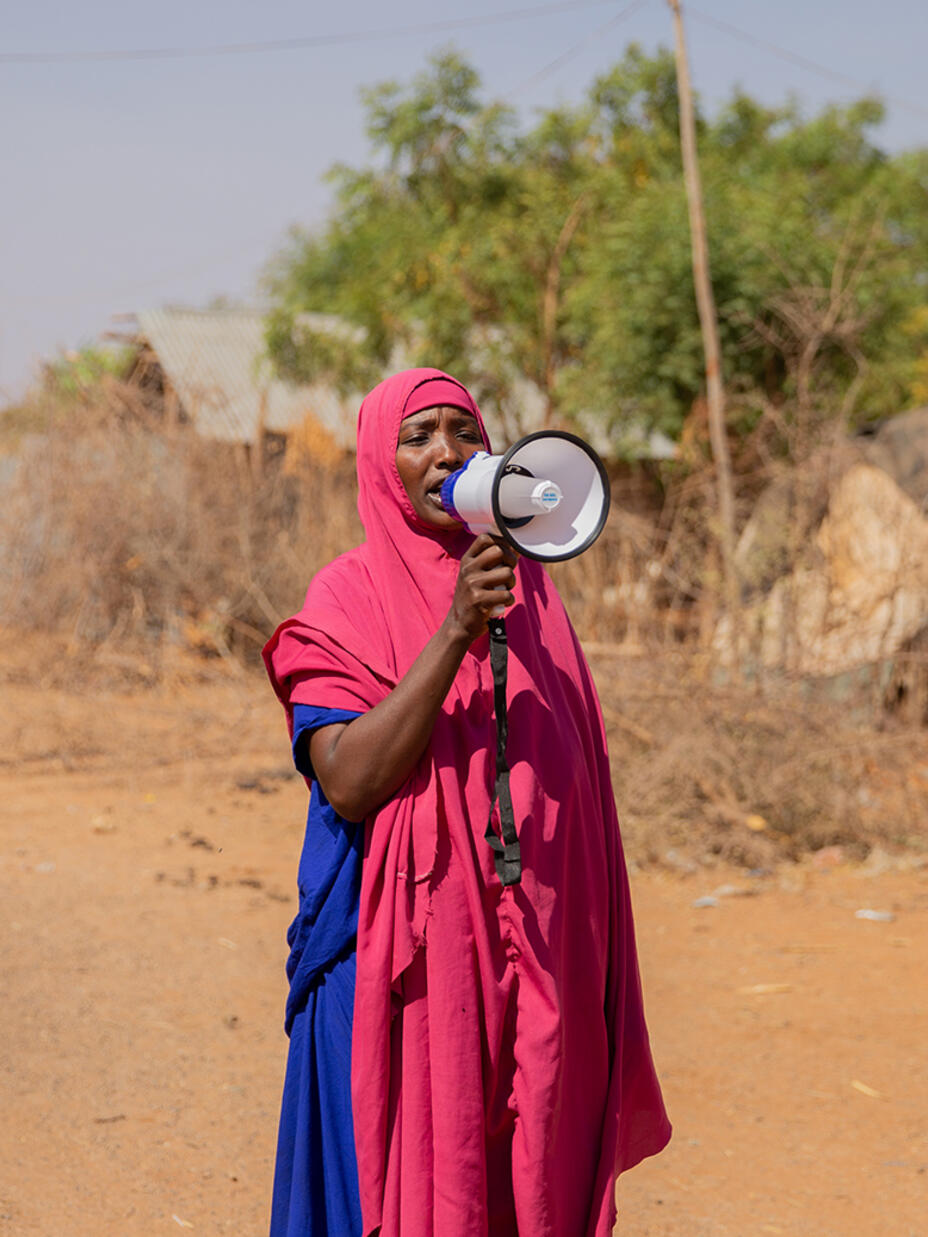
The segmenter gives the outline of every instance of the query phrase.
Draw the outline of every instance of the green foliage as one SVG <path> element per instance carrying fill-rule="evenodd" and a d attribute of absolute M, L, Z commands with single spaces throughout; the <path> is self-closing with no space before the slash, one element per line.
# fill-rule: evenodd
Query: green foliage
<path fill-rule="evenodd" d="M 78 350 L 69 351 L 43 367 L 42 386 L 47 393 L 56 395 L 66 402 L 85 398 L 98 388 L 106 375 L 121 376 L 125 373 L 132 351 L 126 348 L 86 346 Z"/>
<path fill-rule="evenodd" d="M 0 450 L 16 450 L 21 442 L 30 435 L 45 433 L 72 420 L 75 410 L 88 406 L 98 396 L 107 375 L 122 377 L 127 372 L 132 350 L 116 347 L 86 346 L 80 349 L 66 352 L 54 360 L 43 364 L 39 381 L 19 402 L 0 410 Z"/>
<path fill-rule="evenodd" d="M 483 102 L 476 72 L 451 51 L 437 56 L 407 87 L 389 82 L 364 94 L 375 161 L 366 169 L 334 168 L 338 207 L 319 235 L 295 232 L 267 274 L 273 303 L 267 341 L 280 370 L 297 379 L 328 377 L 344 386 L 366 386 L 391 365 L 426 363 L 448 368 L 512 412 L 518 378 L 530 378 L 543 394 L 551 420 L 593 411 L 617 433 L 630 422 L 676 435 L 703 387 L 703 357 L 692 282 L 689 227 L 681 170 L 673 57 L 630 46 L 619 64 L 593 84 L 581 105 L 548 110 L 523 132 L 507 108 Z M 867 99 L 805 118 L 794 104 L 770 109 L 738 92 L 715 118 L 697 117 L 713 280 L 719 314 L 726 381 L 740 399 L 741 425 L 748 428 L 764 406 L 812 408 L 860 420 L 896 411 L 925 387 L 925 308 L 928 303 L 928 151 L 888 158 L 870 138 L 883 116 L 879 102 Z M 354 340 L 322 333 L 306 317 L 323 311 L 359 328 Z"/>

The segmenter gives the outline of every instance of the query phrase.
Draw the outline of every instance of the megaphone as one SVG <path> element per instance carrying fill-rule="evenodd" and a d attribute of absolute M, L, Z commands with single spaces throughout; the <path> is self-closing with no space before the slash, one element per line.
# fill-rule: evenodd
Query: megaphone
<path fill-rule="evenodd" d="M 474 533 L 488 532 L 503 538 L 521 555 L 541 561 L 561 561 L 577 556 L 595 542 L 604 527 L 610 504 L 610 489 L 604 464 L 593 448 L 575 435 L 562 431 L 539 431 L 524 437 L 500 457 L 478 451 L 444 481 L 439 495 L 444 510 Z"/>

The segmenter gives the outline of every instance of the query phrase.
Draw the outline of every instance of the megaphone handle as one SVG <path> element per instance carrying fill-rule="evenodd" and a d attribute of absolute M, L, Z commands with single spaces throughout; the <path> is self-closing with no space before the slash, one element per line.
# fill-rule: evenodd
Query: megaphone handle
<path fill-rule="evenodd" d="M 519 841 L 515 823 L 509 783 L 509 768 L 507 759 L 508 723 L 506 692 L 507 678 L 508 644 L 505 620 L 500 617 L 491 617 L 488 621 L 491 669 L 493 674 L 497 738 L 495 791 L 485 835 L 485 839 L 493 850 L 496 871 L 504 887 L 521 882 L 522 867 Z M 501 836 L 497 834 L 493 824 L 493 809 L 499 803 L 500 830 Z"/>

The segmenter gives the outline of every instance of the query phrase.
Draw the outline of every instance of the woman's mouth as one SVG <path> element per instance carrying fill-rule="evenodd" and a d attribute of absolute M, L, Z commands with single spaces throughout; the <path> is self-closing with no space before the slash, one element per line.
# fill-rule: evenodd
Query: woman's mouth
<path fill-rule="evenodd" d="M 441 482 L 426 490 L 426 497 L 432 505 L 436 506 L 440 510 L 444 510 L 441 500 L 441 493 L 442 484 Z"/>

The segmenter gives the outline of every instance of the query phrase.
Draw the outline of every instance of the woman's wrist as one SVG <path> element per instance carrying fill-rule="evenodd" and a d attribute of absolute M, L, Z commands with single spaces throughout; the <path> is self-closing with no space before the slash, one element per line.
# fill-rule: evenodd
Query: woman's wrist
<path fill-rule="evenodd" d="M 482 630 L 477 632 L 471 631 L 455 612 L 452 606 L 435 635 L 456 652 L 460 651 L 461 659 L 475 640 L 482 634 Z"/>

